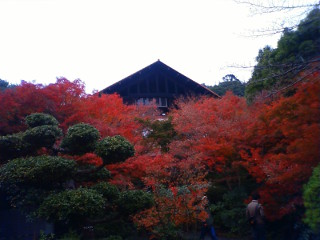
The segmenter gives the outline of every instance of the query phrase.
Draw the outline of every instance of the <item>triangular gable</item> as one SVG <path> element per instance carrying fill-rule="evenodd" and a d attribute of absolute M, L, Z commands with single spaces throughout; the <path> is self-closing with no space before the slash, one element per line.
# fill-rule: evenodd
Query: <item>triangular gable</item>
<path fill-rule="evenodd" d="M 207 88 L 199 84 L 158 60 L 150 65 L 123 79 L 100 91 L 100 93 L 110 94 L 117 93 L 124 99 L 124 101 L 130 104 L 135 103 L 140 100 L 157 99 L 157 102 L 166 101 L 168 106 L 177 98 L 183 96 L 198 96 L 202 95 L 211 96 L 217 98 L 221 97 Z"/>

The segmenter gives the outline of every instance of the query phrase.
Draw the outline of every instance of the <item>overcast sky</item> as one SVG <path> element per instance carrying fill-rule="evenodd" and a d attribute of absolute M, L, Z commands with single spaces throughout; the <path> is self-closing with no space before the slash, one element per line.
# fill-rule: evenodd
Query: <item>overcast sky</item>
<path fill-rule="evenodd" d="M 226 74 L 233 73 L 242 81 L 247 81 L 250 77 L 251 69 L 245 69 L 229 68 L 230 65 L 253 65 L 259 49 L 268 44 L 275 47 L 280 34 L 258 38 L 246 37 L 254 29 L 271 26 L 276 21 L 282 21 L 283 13 L 276 19 L 273 15 L 251 16 L 248 6 L 238 4 L 231 0 L 96 0 L 0 0 L 0 78 L 12 83 L 18 83 L 22 80 L 45 84 L 55 82 L 57 77 L 63 76 L 71 80 L 79 78 L 86 83 L 86 91 L 91 94 L 92 90 L 100 90 L 151 64 L 159 59 L 174 69 L 199 83 L 210 85 L 217 84 Z"/>

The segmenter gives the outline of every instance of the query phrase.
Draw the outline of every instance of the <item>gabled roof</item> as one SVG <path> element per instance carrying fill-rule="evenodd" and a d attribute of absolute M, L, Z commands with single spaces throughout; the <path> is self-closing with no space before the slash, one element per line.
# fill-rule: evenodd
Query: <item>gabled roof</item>
<path fill-rule="evenodd" d="M 175 80 L 185 84 L 187 84 L 193 88 L 196 89 L 206 95 L 209 95 L 220 98 L 220 96 L 209 89 L 198 83 L 189 78 L 163 63 L 159 60 L 142 69 L 117 82 L 104 89 L 99 92 L 108 94 L 116 92 L 116 90 L 121 88 L 123 86 L 127 85 L 133 80 L 138 78 L 139 76 L 151 73 L 155 71 L 159 71 L 159 70 L 163 73 L 173 77 Z"/>

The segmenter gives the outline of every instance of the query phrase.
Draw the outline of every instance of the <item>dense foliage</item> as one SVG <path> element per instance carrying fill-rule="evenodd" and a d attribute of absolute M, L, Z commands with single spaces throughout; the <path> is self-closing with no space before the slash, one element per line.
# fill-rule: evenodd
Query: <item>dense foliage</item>
<path fill-rule="evenodd" d="M 12 188 L 21 187 L 31 186 L 33 187 L 54 188 L 64 183 L 68 180 L 72 178 L 75 173 L 76 164 L 75 161 L 66 159 L 60 157 L 56 157 L 48 156 L 43 155 L 43 156 L 30 157 L 26 159 L 24 158 L 20 158 L 14 159 L 10 161 L 1 168 L 1 177 L 2 183 L 10 184 L 7 186 Z"/>
<path fill-rule="evenodd" d="M 33 113 L 44 113 L 49 114 L 56 118 L 60 124 L 59 126 L 66 132 L 69 127 L 75 124 L 82 123 L 90 124 L 99 130 L 102 137 L 117 135 L 124 136 L 134 144 L 142 137 L 134 133 L 139 128 L 138 124 L 134 119 L 138 116 L 142 115 L 147 116 L 154 114 L 154 111 L 148 107 L 137 107 L 124 105 L 122 99 L 117 95 L 101 95 L 97 94 L 89 95 L 85 93 L 84 85 L 79 79 L 72 82 L 64 78 L 59 78 L 56 83 L 50 84 L 46 86 L 39 84 L 33 84 L 22 81 L 20 85 L 1 92 L 0 97 L 1 106 L 0 111 L 0 135 L 4 135 L 16 133 L 20 131 L 24 131 L 27 127 L 24 121 L 25 117 Z"/>
<path fill-rule="evenodd" d="M 62 141 L 61 146 L 65 151 L 72 154 L 81 155 L 88 152 L 93 152 L 100 137 L 100 134 L 98 130 L 92 126 L 87 124 L 81 123 L 73 125 L 69 128 L 65 137 Z"/>
<path fill-rule="evenodd" d="M 95 153 L 102 158 L 102 160 L 106 163 L 113 163 L 122 162 L 126 159 L 133 156 L 135 152 L 133 147 L 130 142 L 129 142 L 123 137 L 119 135 L 115 135 L 117 136 L 109 137 L 105 138 L 98 143 L 96 147 Z"/>
<path fill-rule="evenodd" d="M 222 82 L 219 82 L 219 84 L 214 86 L 206 86 L 214 92 L 221 96 L 225 95 L 227 91 L 230 91 L 235 95 L 244 97 L 246 84 L 240 81 L 236 76 L 232 74 L 227 74 L 229 75 L 224 76 Z"/>
<path fill-rule="evenodd" d="M 175 133 L 174 127 L 172 123 L 172 117 L 167 118 L 169 119 L 162 119 L 155 121 L 149 119 L 145 120 L 144 120 L 140 118 L 138 120 L 143 126 L 143 130 L 142 130 L 144 137 L 143 143 L 146 148 L 159 148 L 160 146 L 161 151 L 165 153 L 169 151 L 169 145 L 176 136 L 176 131 Z"/>
<path fill-rule="evenodd" d="M 29 128 L 32 128 L 40 126 L 47 125 L 58 126 L 59 124 L 57 120 L 52 116 L 47 114 L 39 113 L 33 113 L 35 114 L 28 115 L 25 119 L 25 121 Z"/>
<path fill-rule="evenodd" d="M 284 95 L 290 95 L 293 93 L 292 89 L 286 89 L 288 86 L 295 85 L 295 82 L 302 81 L 305 77 L 314 72 L 318 71 L 320 51 L 320 32 L 319 28 L 320 22 L 320 8 L 314 8 L 305 19 L 301 21 L 296 30 L 285 29 L 282 36 L 278 42 L 277 48 L 273 49 L 271 47 L 267 46 L 260 50 L 256 59 L 257 63 L 255 67 L 251 78 L 246 88 L 246 97 L 251 102 L 256 97 L 262 94 L 262 95 L 269 94 L 275 91 L 285 88 Z M 301 75 L 301 71 L 305 71 L 303 75 Z"/>
<path fill-rule="evenodd" d="M 304 204 L 306 208 L 306 211 L 304 220 L 315 232 L 319 233 L 320 229 L 320 175 L 320 165 L 318 165 L 315 169 L 314 167 L 313 173 L 306 185 L 304 186 L 304 190 L 303 194 Z"/>
<path fill-rule="evenodd" d="M 58 123 L 56 119 L 49 115 L 41 113 L 36 113 L 28 116 L 25 118 L 26 124 L 30 127 L 26 131 L 17 133 L 10 135 L 0 137 L 0 145 L 1 153 L 0 160 L 5 161 L 10 159 L 28 154 L 35 154 L 36 151 L 42 147 L 46 148 L 51 150 L 57 139 L 62 135 L 62 130 L 58 127 Z"/>
<path fill-rule="evenodd" d="M 79 221 L 79 219 L 93 218 L 97 216 L 101 216 L 101 214 L 104 210 L 105 206 L 105 202 L 103 196 L 95 191 L 90 189 L 81 188 L 73 190 L 67 190 L 59 193 L 50 195 L 44 200 L 40 207 L 38 211 L 40 216 L 44 217 L 48 220 L 55 221 L 61 221 L 67 224 L 73 224 Z"/>
<path fill-rule="evenodd" d="M 1 153 L 4 163 L 0 169 L 1 190 L 6 193 L 7 200 L 12 207 L 16 207 L 31 217 L 41 217 L 57 224 L 67 231 L 73 230 L 86 236 L 81 229 L 86 226 L 96 225 L 100 223 L 116 221 L 123 218 L 126 224 L 133 225 L 128 216 L 151 207 L 153 203 L 152 195 L 141 190 L 120 190 L 114 185 L 107 182 L 110 178 L 110 174 L 105 165 L 116 162 L 124 161 L 134 155 L 134 149 L 130 142 L 121 136 L 108 137 L 100 141 L 100 132 L 91 125 L 81 123 L 70 127 L 62 140 L 61 149 L 57 143 L 62 133 L 55 118 L 47 114 L 35 113 L 26 117 L 26 123 L 30 127 L 23 132 L 1 137 L 0 145 L 2 149 L 8 149 Z M 57 231 L 63 232 L 58 226 Z M 27 148 L 33 151 L 24 150 Z"/>
<path fill-rule="evenodd" d="M 84 229 L 89 229 L 97 238 L 120 239 L 141 234 L 156 239 L 179 239 L 186 232 L 199 230 L 199 224 L 209 216 L 205 208 L 209 200 L 217 233 L 227 233 L 243 237 L 250 232 L 244 214 L 251 192 L 259 192 L 266 213 L 270 236 L 275 239 L 306 239 L 319 229 L 319 189 L 320 89 L 320 73 L 316 60 L 319 55 L 319 9 L 315 9 L 301 22 L 296 31 L 286 30 L 279 41 L 277 50 L 266 47 L 259 52 L 255 69 L 246 91 L 247 99 L 241 97 L 244 85 L 233 75 L 227 75 L 219 86 L 221 99 L 203 97 L 176 101 L 176 109 L 170 109 L 167 118 L 159 115 L 154 106 L 126 106 L 118 95 L 85 94 L 83 83 L 79 80 L 71 82 L 64 78 L 58 79 L 56 83 L 46 86 L 23 82 L 12 88 L 2 81 L 0 95 L 0 186 L 10 207 L 19 209 L 30 217 L 41 217 L 55 223 L 58 236 L 67 233 L 88 238 Z M 263 91 L 274 94 L 268 101 L 256 98 Z M 283 94 L 278 90 L 283 88 L 287 91 Z"/>
<path fill-rule="evenodd" d="M 319 74 L 315 73 L 298 86 L 295 93 L 288 97 L 279 97 L 271 103 L 258 102 L 248 106 L 246 100 L 229 92 L 222 99 L 204 98 L 177 102 L 177 108 L 170 111 L 168 119 L 156 120 L 152 108 L 134 110 L 133 106 L 126 106 L 119 102 L 119 106 L 110 107 L 109 101 L 114 103 L 118 96 L 87 97 L 82 103 L 81 96 L 71 102 L 79 102 L 71 120 L 68 116 L 67 122 L 78 122 L 68 128 L 63 136 L 56 120 L 47 114 L 37 113 L 24 117 L 26 124 L 19 124 L 22 130 L 0 137 L 0 144 L 2 165 L 0 171 L 1 187 L 6 193 L 8 200 L 12 207 L 17 207 L 31 216 L 40 216 L 83 234 L 83 226 L 94 226 L 96 236 L 126 236 L 146 231 L 156 238 L 171 239 L 179 238 L 183 232 L 197 229 L 198 224 L 207 217 L 202 198 L 206 193 L 210 202 L 216 230 L 236 234 L 244 234 L 249 230 L 244 217 L 245 202 L 249 200 L 249 196 L 252 191 L 260 192 L 268 220 L 279 222 L 284 229 L 295 226 L 291 220 L 289 226 L 286 222 L 289 216 L 302 216 L 301 211 L 304 203 L 302 198 L 303 186 L 309 180 L 313 168 L 318 165 L 319 154 L 318 147 L 320 114 L 319 83 Z M 134 142 L 134 146 L 127 140 L 119 133 L 124 133 Z M 115 110 L 118 108 L 123 109 L 128 118 Z M 7 120 L 1 124 L 8 126 L 11 119 L 9 114 Z M 87 99 L 100 104 L 95 108 Z M 90 113 L 90 117 L 81 113 L 84 109 Z M 308 197 L 305 197 L 305 205 L 308 210 Z M 109 113 L 104 115 L 98 111 Z"/>
<path fill-rule="evenodd" d="M 6 161 L 6 160 L 18 157 L 24 155 L 28 153 L 30 148 L 30 145 L 24 141 L 23 140 L 23 133 L 18 133 L 4 136 L 0 136 L 0 153 L 1 151 L 0 159 L 1 163 Z"/>
<path fill-rule="evenodd" d="M 12 84 L 11 85 L 8 81 L 0 79 L 0 91 L 3 91 L 7 89 L 16 87 L 16 85 Z"/>

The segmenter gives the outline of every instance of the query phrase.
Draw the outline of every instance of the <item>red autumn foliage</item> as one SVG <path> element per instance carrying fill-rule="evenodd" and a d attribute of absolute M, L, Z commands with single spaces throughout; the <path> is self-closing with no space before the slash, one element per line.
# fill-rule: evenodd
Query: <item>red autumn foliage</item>
<path fill-rule="evenodd" d="M 262 183 L 260 190 L 263 202 L 265 203 L 267 215 L 270 219 L 277 219 L 291 212 L 295 211 L 296 206 L 302 205 L 301 192 L 302 187 L 310 177 L 313 168 L 319 163 L 320 155 L 319 147 L 320 133 L 320 88 L 319 77 L 313 76 L 306 82 L 301 84 L 294 95 L 286 98 L 282 97 L 268 105 L 267 104 L 260 106 L 264 111 L 257 119 L 254 126 L 248 130 L 249 132 L 246 139 L 248 149 L 242 152 L 243 162 L 250 174 L 255 177 L 258 182 Z"/>
<path fill-rule="evenodd" d="M 93 153 L 86 153 L 86 154 L 79 156 L 72 156 L 72 160 L 73 159 L 81 164 L 88 164 L 97 166 L 101 166 L 103 164 L 103 160 L 100 157 Z"/>
<path fill-rule="evenodd" d="M 64 122 L 64 125 L 68 126 L 72 125 L 76 123 L 83 122 L 88 123 L 96 127 L 99 131 L 102 137 L 118 135 L 122 135 L 133 143 L 135 143 L 143 136 L 137 132 L 140 125 L 134 120 L 149 109 L 147 107 L 143 108 L 143 107 L 138 108 L 137 106 L 124 104 L 122 99 L 119 95 L 115 94 L 110 95 L 102 94 L 100 97 L 97 93 L 93 95 L 90 95 L 83 99 L 81 105 L 76 109 L 73 112 Z"/>
<path fill-rule="evenodd" d="M 319 163 L 320 117 L 320 91 L 319 76 L 315 75 L 299 86 L 297 92 L 292 96 L 286 98 L 282 97 L 270 103 L 247 106 L 244 99 L 228 94 L 222 100 L 210 99 L 192 100 L 188 102 L 178 102 L 179 109 L 173 111 L 175 130 L 182 136 L 180 140 L 172 143 L 170 153 L 185 159 L 193 158 L 204 162 L 212 170 L 219 172 L 225 182 L 231 188 L 230 182 L 240 180 L 240 171 L 244 166 L 248 172 L 257 182 L 260 187 L 256 190 L 260 192 L 269 220 L 277 219 L 295 211 L 295 207 L 302 204 L 301 189 L 303 185 L 309 178 L 313 168 Z"/>
<path fill-rule="evenodd" d="M 81 100 L 87 96 L 84 90 L 84 85 L 79 79 L 71 82 L 64 78 L 59 78 L 56 83 L 45 86 L 38 84 L 29 83 L 22 81 L 21 84 L 16 87 L 0 92 L 0 100 L 1 104 L 0 113 L 0 134 L 3 135 L 25 130 L 24 119 L 26 116 L 32 113 L 41 112 L 47 113 L 53 115 L 60 122 L 62 127 L 65 125 L 64 122 L 81 104 Z"/>
<path fill-rule="evenodd" d="M 244 99 L 233 95 L 229 92 L 221 99 L 206 98 L 199 100 L 192 100 L 188 102 L 179 102 L 177 110 L 173 111 L 173 121 L 176 131 L 183 137 L 178 141 L 171 143 L 171 150 L 172 154 L 178 155 L 184 158 L 193 158 L 203 162 L 208 166 L 210 170 L 223 173 L 226 182 L 231 189 L 230 181 L 238 181 L 239 177 L 240 165 L 242 159 L 239 153 L 240 149 L 244 144 L 243 139 L 247 130 L 254 122 L 254 117 L 252 112 L 248 107 Z"/>
<path fill-rule="evenodd" d="M 1 104 L 0 113 L 0 135 L 4 135 L 24 130 L 26 127 L 24 124 L 24 118 L 31 113 L 42 112 L 53 115 L 59 122 L 62 129 L 66 131 L 68 127 L 74 124 L 82 122 L 91 124 L 97 128 L 103 137 L 119 134 L 129 139 L 130 141 L 135 142 L 142 136 L 136 132 L 139 126 L 135 119 L 143 114 L 147 117 L 150 116 L 149 112 L 153 113 L 150 109 L 154 109 L 154 107 L 139 107 L 125 105 L 119 95 L 101 95 L 97 94 L 89 95 L 85 93 L 85 86 L 79 79 L 72 82 L 64 78 L 59 78 L 56 83 L 45 86 L 40 84 L 35 84 L 23 82 L 17 87 L 0 92 L 0 100 Z"/>
<path fill-rule="evenodd" d="M 66 131 L 68 127 L 76 123 L 83 122 L 91 124 L 97 128 L 103 137 L 121 134 L 135 144 L 136 156 L 122 163 L 107 166 L 113 176 L 112 182 L 123 188 L 146 188 L 154 191 L 156 206 L 133 217 L 138 225 L 153 231 L 156 225 L 174 223 L 175 225 L 188 226 L 198 220 L 206 217 L 199 199 L 204 195 L 208 184 L 205 176 L 210 172 L 222 176 L 222 180 L 231 188 L 234 183 L 239 183 L 243 168 L 253 177 L 257 184 L 267 215 L 271 220 L 280 218 L 294 211 L 297 206 L 302 204 L 301 189 L 311 175 L 313 167 L 319 163 L 320 155 L 319 147 L 320 133 L 320 88 L 319 73 L 316 73 L 297 87 L 296 93 L 288 98 L 280 97 L 272 102 L 248 106 L 244 99 L 228 93 L 221 99 L 204 98 L 177 102 L 178 108 L 171 112 L 173 125 L 179 137 L 172 139 L 168 154 L 152 152 L 143 145 L 142 128 L 134 118 L 154 118 L 155 107 L 138 107 L 125 105 L 119 95 L 86 95 L 82 81 L 78 80 L 71 82 L 64 78 L 58 79 L 56 83 L 46 86 L 23 82 L 15 88 L 0 92 L 0 136 L 25 130 L 24 117 L 35 112 L 43 112 L 51 114 L 58 119 L 62 128 Z M 102 160 L 92 153 L 75 158 L 82 163 L 100 165 Z M 42 154 L 46 154 L 46 149 L 42 149 Z M 213 175 L 212 180 L 216 180 Z"/>
<path fill-rule="evenodd" d="M 201 163 L 193 160 L 180 160 L 175 158 L 169 154 L 162 154 L 149 159 L 145 169 L 145 175 L 143 178 L 145 186 L 153 192 L 155 201 L 155 205 L 150 209 L 144 211 L 134 216 L 134 220 L 137 225 L 146 229 L 158 236 L 159 234 L 157 231 L 161 228 L 165 228 L 171 225 L 183 227 L 187 230 L 192 225 L 205 220 L 207 216 L 206 212 L 204 210 L 204 202 L 201 200 L 207 190 L 208 184 L 205 178 L 205 172 Z"/>

